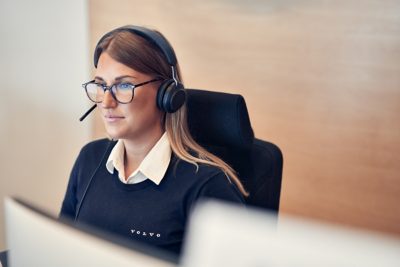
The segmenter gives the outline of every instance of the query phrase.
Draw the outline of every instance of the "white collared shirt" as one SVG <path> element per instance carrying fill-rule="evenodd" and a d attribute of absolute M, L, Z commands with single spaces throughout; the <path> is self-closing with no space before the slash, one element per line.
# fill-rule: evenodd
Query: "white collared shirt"
<path fill-rule="evenodd" d="M 125 149 L 123 141 L 119 140 L 112 150 L 108 158 L 106 165 L 107 170 L 113 175 L 115 168 L 118 172 L 119 179 L 126 184 L 132 184 L 139 183 L 147 179 L 149 179 L 155 183 L 155 184 L 159 185 L 167 170 L 171 157 L 171 148 L 170 143 L 168 137 L 165 132 L 158 141 L 145 157 L 137 169 L 125 179 L 126 175 L 125 176 L 124 159 Z"/>

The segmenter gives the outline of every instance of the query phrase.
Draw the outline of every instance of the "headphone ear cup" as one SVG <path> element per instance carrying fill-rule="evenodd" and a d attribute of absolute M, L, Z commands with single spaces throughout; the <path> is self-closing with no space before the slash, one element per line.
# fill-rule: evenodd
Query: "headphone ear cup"
<path fill-rule="evenodd" d="M 165 112 L 169 113 L 173 113 L 177 111 L 184 103 L 186 99 L 186 92 L 183 87 L 179 82 L 177 86 L 172 78 L 163 82 L 160 86 L 158 90 L 157 97 L 157 104 L 158 108 Z"/>
<path fill-rule="evenodd" d="M 159 87 L 157 94 L 157 107 L 161 110 L 165 112 L 167 112 L 164 107 L 164 97 L 167 90 L 170 86 L 174 84 L 174 82 L 172 79 L 168 79 L 168 80 L 163 81 Z"/>

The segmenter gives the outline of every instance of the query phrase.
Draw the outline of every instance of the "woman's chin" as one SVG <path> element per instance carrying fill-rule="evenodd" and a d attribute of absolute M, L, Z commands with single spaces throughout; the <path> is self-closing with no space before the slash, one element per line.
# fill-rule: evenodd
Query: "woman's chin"
<path fill-rule="evenodd" d="M 111 131 L 106 129 L 107 136 L 111 139 L 116 140 L 123 138 L 123 135 L 119 132 L 115 131 Z"/>

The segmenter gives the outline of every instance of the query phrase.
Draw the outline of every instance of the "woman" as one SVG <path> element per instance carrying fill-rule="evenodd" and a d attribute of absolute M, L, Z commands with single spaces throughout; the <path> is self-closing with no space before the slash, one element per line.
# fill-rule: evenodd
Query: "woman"
<path fill-rule="evenodd" d="M 185 93 L 180 81 L 180 73 L 174 52 L 168 42 L 159 32 L 136 26 L 126 26 L 111 31 L 101 38 L 96 47 L 94 60 L 96 68 L 94 80 L 83 85 L 89 98 L 94 102 L 100 110 L 107 134 L 112 140 L 103 139 L 92 142 L 83 147 L 73 167 L 60 215 L 94 226 L 130 239 L 147 243 L 179 254 L 189 213 L 196 202 L 202 198 L 211 197 L 243 204 L 243 197 L 246 193 L 238 178 L 230 167 L 219 158 L 209 153 L 195 142 L 189 132 L 186 120 Z"/>

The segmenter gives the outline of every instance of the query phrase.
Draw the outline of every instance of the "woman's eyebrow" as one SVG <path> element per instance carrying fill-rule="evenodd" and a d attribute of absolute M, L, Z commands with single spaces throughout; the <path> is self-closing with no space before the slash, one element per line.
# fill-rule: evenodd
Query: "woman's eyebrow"
<path fill-rule="evenodd" d="M 125 78 L 130 78 L 137 79 L 137 77 L 129 75 L 121 75 L 123 76 L 119 76 L 114 79 L 116 81 L 117 81 L 121 80 Z"/>
<path fill-rule="evenodd" d="M 123 76 L 119 76 L 114 79 L 114 81 L 119 81 L 125 78 L 130 78 L 137 79 L 137 77 L 129 75 L 121 75 Z M 102 77 L 96 76 L 93 78 L 96 80 L 104 81 L 104 79 Z"/>

